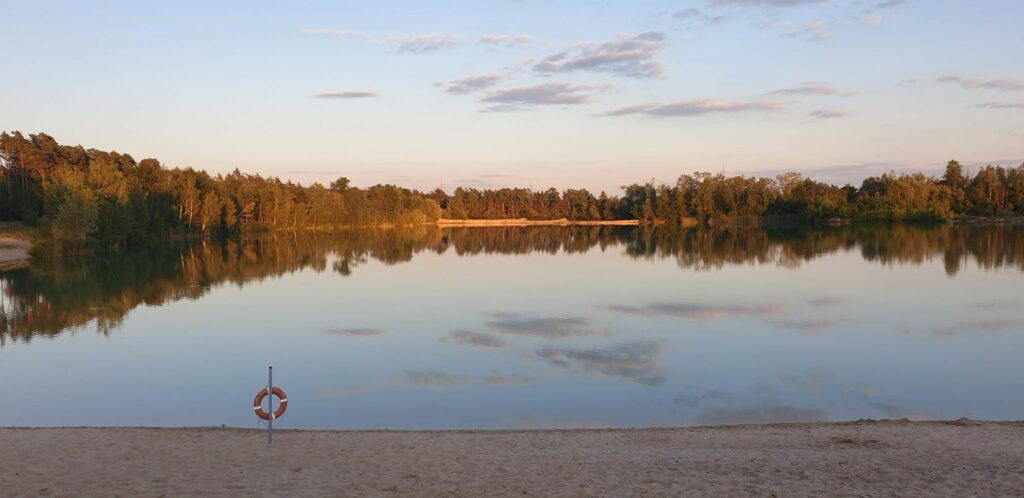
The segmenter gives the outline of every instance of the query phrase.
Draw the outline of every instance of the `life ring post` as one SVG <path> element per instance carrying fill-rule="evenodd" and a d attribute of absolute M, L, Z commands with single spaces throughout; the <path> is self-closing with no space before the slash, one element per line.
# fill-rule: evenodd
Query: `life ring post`
<path fill-rule="evenodd" d="M 269 408 L 268 413 L 273 414 L 274 410 L 273 406 L 274 400 L 273 391 L 272 370 L 272 366 L 268 366 L 268 385 L 267 389 Z M 272 414 L 268 420 L 268 444 L 272 444 L 272 429 L 274 417 Z"/>
<path fill-rule="evenodd" d="M 256 416 L 262 420 L 268 421 L 268 444 L 272 443 L 272 429 L 273 421 L 281 417 L 286 411 L 288 404 L 287 396 L 283 390 L 273 385 L 272 367 L 268 367 L 268 384 L 264 387 L 259 389 L 253 402 L 252 408 Z M 262 407 L 263 400 L 268 397 L 269 411 L 264 411 Z M 275 410 L 274 403 L 275 396 L 278 400 L 278 405 Z"/>

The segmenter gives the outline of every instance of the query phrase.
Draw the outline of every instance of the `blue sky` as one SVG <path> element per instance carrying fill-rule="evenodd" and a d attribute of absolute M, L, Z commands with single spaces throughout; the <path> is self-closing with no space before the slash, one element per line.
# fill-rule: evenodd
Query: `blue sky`
<path fill-rule="evenodd" d="M 952 157 L 968 164 L 1018 164 L 1024 160 L 1024 38 L 1019 26 L 1024 4 L 1017 0 L 713 0 L 632 2 L 479 0 L 421 2 L 353 1 L 253 2 L 0 2 L 6 21 L 0 25 L 0 43 L 5 49 L 0 75 L 0 129 L 50 133 L 62 142 L 127 152 L 138 158 L 157 157 L 169 166 L 190 166 L 216 172 L 241 169 L 308 183 L 346 175 L 357 185 L 387 182 L 423 189 L 459 186 L 579 186 L 612 192 L 620 185 L 653 177 L 671 184 L 680 174 L 701 171 L 770 175 L 793 169 L 830 182 L 859 181 L 865 176 L 902 168 L 936 171 Z"/>

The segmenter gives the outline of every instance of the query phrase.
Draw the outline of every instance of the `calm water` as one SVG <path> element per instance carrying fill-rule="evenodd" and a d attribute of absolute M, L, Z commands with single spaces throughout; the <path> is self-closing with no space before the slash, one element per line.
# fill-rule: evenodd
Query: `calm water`
<path fill-rule="evenodd" d="M 619 427 L 876 418 L 1024 419 L 1024 227 L 837 228 L 814 231 L 746 229 L 673 231 L 626 228 L 553 228 L 362 230 L 330 236 L 279 236 L 239 243 L 191 245 L 0 272 L 3 315 L 0 319 L 0 426 L 105 425 L 200 425 L 259 426 L 249 405 L 272 363 L 276 382 L 288 392 L 290 408 L 278 426 L 316 428 L 430 428 Z"/>

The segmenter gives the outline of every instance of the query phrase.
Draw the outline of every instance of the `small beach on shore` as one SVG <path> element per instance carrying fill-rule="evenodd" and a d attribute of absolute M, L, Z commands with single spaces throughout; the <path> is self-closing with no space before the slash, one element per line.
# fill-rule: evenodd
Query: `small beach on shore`
<path fill-rule="evenodd" d="M 29 260 L 30 256 L 28 252 L 31 246 L 30 242 L 26 240 L 4 237 L 0 237 L 0 267 L 5 267 L 22 263 Z"/>
<path fill-rule="evenodd" d="M 442 497 L 523 496 L 1019 496 L 1024 492 L 1024 422 L 959 422 L 914 422 L 898 421 L 761 425 L 650 429 L 483 431 L 345 431 L 275 430 L 273 445 L 267 445 L 265 430 L 225 428 L 0 428 L 0 494 L 7 496 L 421 496 Z"/>

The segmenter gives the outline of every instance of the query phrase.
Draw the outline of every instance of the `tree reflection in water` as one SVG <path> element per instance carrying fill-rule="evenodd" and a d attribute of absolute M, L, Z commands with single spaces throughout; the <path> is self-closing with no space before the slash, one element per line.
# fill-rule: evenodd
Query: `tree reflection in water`
<path fill-rule="evenodd" d="M 243 240 L 167 244 L 140 251 L 119 253 L 74 260 L 36 261 L 29 267 L 0 272 L 0 346 L 11 340 L 26 342 L 36 336 L 52 337 L 92 322 L 103 335 L 118 327 L 131 310 L 142 304 L 155 306 L 182 299 L 200 299 L 213 287 L 228 284 L 240 286 L 306 269 L 324 273 L 331 262 L 331 271 L 346 277 L 370 259 L 390 265 L 406 262 L 424 251 L 468 257 L 484 254 L 583 253 L 592 250 L 618 250 L 629 257 L 639 259 L 674 259 L 681 269 L 696 271 L 716 270 L 731 265 L 764 264 L 793 268 L 820 256 L 841 251 L 859 251 L 864 260 L 889 265 L 918 265 L 941 257 L 948 276 L 956 275 L 969 260 L 986 270 L 1009 269 L 1024 272 L 1024 227 L 950 225 L 927 227 L 878 225 L 819 228 L 777 228 L 739 227 L 712 229 L 676 229 L 664 227 L 535 227 L 372 229 L 345 230 L 334 233 L 314 232 L 279 233 Z"/>

